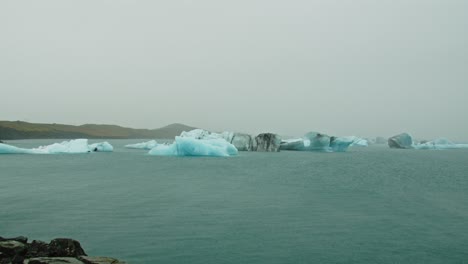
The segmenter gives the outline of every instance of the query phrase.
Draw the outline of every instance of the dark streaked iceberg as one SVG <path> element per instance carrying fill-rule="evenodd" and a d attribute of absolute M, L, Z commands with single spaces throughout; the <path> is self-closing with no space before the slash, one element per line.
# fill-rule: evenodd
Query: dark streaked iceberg
<path fill-rule="evenodd" d="M 263 152 L 280 152 L 281 138 L 279 135 L 271 133 L 262 133 L 255 137 L 255 139 L 257 146 L 256 151 Z"/>
<path fill-rule="evenodd" d="M 407 149 L 412 149 L 413 147 L 413 140 L 411 136 L 407 133 L 401 133 L 403 134 L 396 135 L 388 139 L 388 144 L 390 148 Z"/>

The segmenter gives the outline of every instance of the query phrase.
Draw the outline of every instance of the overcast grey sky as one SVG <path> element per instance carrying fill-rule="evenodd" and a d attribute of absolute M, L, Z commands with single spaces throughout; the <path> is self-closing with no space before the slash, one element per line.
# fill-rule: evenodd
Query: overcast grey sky
<path fill-rule="evenodd" d="M 93 123 L 108 123 L 141 128 L 155 128 L 176 122 L 216 130 L 233 130 L 253 133 L 267 131 L 290 135 L 301 135 L 311 130 L 337 135 L 386 136 L 405 131 L 419 137 L 429 138 L 443 136 L 454 139 L 468 139 L 468 0 L 237 0 L 233 1 L 211 0 L 124 1 L 120 0 L 44 0 L 38 1 L 0 0 L 0 119 L 74 124 Z"/>

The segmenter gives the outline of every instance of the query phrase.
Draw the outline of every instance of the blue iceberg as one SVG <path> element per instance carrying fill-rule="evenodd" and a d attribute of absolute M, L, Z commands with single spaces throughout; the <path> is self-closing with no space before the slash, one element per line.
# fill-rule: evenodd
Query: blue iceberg
<path fill-rule="evenodd" d="M 199 139 L 188 137 L 179 136 L 175 138 L 175 141 L 170 145 L 165 145 L 161 144 L 156 146 L 149 151 L 149 155 L 164 156 L 209 156 L 224 157 L 237 155 L 238 151 L 235 146 L 223 139 L 218 138 L 208 139 Z"/>

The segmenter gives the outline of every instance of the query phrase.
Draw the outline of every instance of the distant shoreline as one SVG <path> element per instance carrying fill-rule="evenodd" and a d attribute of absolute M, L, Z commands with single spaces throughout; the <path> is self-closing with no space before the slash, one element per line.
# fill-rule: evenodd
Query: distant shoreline
<path fill-rule="evenodd" d="M 188 131 L 196 128 L 186 125 L 177 123 L 156 129 L 137 129 L 113 125 L 91 124 L 86 124 L 78 126 L 62 124 L 56 124 L 32 123 L 20 121 L 0 121 L 0 140 L 40 139 L 66 139 L 77 138 L 100 139 L 143 139 L 166 138 L 173 138 L 178 135 L 183 131 Z"/>

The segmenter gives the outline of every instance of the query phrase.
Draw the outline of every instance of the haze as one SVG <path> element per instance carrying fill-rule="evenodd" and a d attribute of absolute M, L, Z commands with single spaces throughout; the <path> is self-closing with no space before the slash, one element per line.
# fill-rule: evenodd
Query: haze
<path fill-rule="evenodd" d="M 2 0 L 0 4 L 0 120 L 22 120 L 32 122 L 77 124 L 90 123 L 116 124 L 139 128 L 155 128 L 177 122 L 208 129 L 248 132 L 274 132 L 286 135 L 300 135 L 312 130 L 334 135 L 387 136 L 408 131 L 418 138 L 447 137 L 454 140 L 468 140 L 467 106 L 468 90 L 468 1 L 458 0 L 366 0 L 274 1 L 244 0 L 230 1 L 210 0 L 188 1 L 89 1 L 48 0 L 36 1 Z"/>

